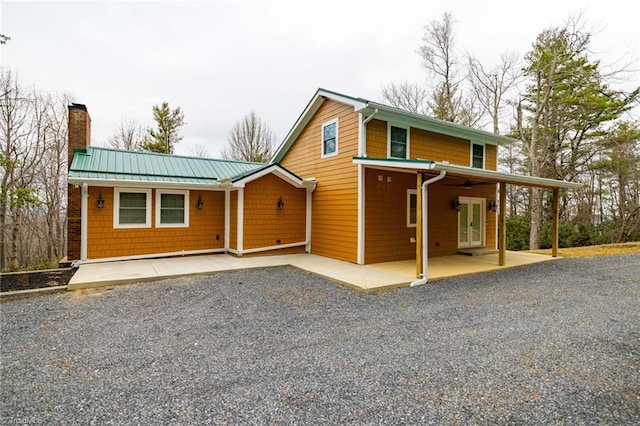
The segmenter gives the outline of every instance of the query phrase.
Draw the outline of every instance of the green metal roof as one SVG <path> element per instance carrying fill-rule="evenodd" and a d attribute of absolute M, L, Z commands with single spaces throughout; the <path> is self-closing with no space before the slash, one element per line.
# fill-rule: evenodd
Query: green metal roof
<path fill-rule="evenodd" d="M 100 147 L 88 147 L 86 151 L 80 150 L 75 152 L 69 173 L 69 181 L 95 180 L 114 181 L 174 183 L 188 184 L 214 184 L 223 179 L 234 180 L 268 166 L 268 164 L 171 155 L 145 152 L 119 150 Z"/>

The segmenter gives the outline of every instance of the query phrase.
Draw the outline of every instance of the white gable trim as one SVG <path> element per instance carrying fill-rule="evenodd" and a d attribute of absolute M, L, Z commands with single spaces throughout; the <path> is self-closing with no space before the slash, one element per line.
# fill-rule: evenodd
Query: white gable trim
<path fill-rule="evenodd" d="M 248 183 L 270 174 L 274 174 L 286 182 L 297 188 L 306 188 L 305 180 L 301 179 L 282 167 L 276 164 L 273 164 L 257 172 L 238 180 L 233 183 L 233 187 L 243 188 Z"/>

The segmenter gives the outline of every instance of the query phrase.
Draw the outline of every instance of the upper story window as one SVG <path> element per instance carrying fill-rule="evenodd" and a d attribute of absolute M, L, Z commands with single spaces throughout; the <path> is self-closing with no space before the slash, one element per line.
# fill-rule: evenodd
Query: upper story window
<path fill-rule="evenodd" d="M 474 168 L 479 168 L 484 169 L 485 149 L 484 145 L 472 143 L 472 151 L 471 166 Z"/>
<path fill-rule="evenodd" d="M 185 227 L 189 225 L 189 191 L 165 190 L 157 190 L 156 201 L 156 227 Z"/>
<path fill-rule="evenodd" d="M 406 128 L 389 125 L 388 136 L 388 158 L 396 158 L 407 159 L 409 156 L 409 129 Z"/>
<path fill-rule="evenodd" d="M 322 158 L 333 156 L 338 154 L 338 119 L 335 119 L 322 125 Z"/>
<path fill-rule="evenodd" d="M 151 210 L 150 206 L 151 194 L 151 190 L 123 189 L 116 188 L 114 192 L 114 227 L 119 228 L 146 228 L 151 226 Z"/>

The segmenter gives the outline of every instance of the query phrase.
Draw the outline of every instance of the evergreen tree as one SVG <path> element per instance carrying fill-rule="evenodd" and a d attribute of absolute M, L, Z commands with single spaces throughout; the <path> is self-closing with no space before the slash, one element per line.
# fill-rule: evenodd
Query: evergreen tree
<path fill-rule="evenodd" d="M 603 125 L 617 119 L 637 101 L 639 90 L 627 93 L 610 89 L 600 71 L 598 61 L 591 61 L 587 54 L 591 35 L 569 26 L 543 31 L 537 38 L 532 49 L 525 57 L 527 64 L 524 70 L 528 83 L 521 106 L 524 112 L 519 114 L 526 122 L 519 122 L 520 136 L 524 143 L 530 174 L 534 176 L 575 181 L 596 149 L 595 142 L 604 129 Z M 531 224 L 530 249 L 538 248 L 543 221 L 543 197 L 541 188 L 533 188 L 531 199 Z"/>
<path fill-rule="evenodd" d="M 141 150 L 153 152 L 172 154 L 174 149 L 174 145 L 183 139 L 178 133 L 178 129 L 184 125 L 184 115 L 179 106 L 172 110 L 166 101 L 159 105 L 153 106 L 153 117 L 157 124 L 157 129 L 148 129 L 148 134 L 146 139 L 141 146 Z"/>

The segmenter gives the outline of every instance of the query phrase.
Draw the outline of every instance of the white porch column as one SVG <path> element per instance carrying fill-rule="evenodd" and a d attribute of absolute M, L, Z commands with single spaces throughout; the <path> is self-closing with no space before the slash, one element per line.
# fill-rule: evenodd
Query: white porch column
<path fill-rule="evenodd" d="M 243 248 L 243 229 L 244 207 L 244 188 L 238 188 L 237 207 L 237 252 L 238 256 L 242 256 Z"/>
<path fill-rule="evenodd" d="M 230 190 L 226 189 L 225 192 L 225 200 L 224 204 L 225 208 L 224 224 L 224 246 L 225 252 L 228 252 L 230 247 L 230 206 L 231 200 L 230 194 Z"/>
<path fill-rule="evenodd" d="M 83 183 L 81 190 L 81 238 L 80 253 L 81 261 L 86 261 L 88 257 L 88 191 L 88 187 L 87 183 Z"/>

